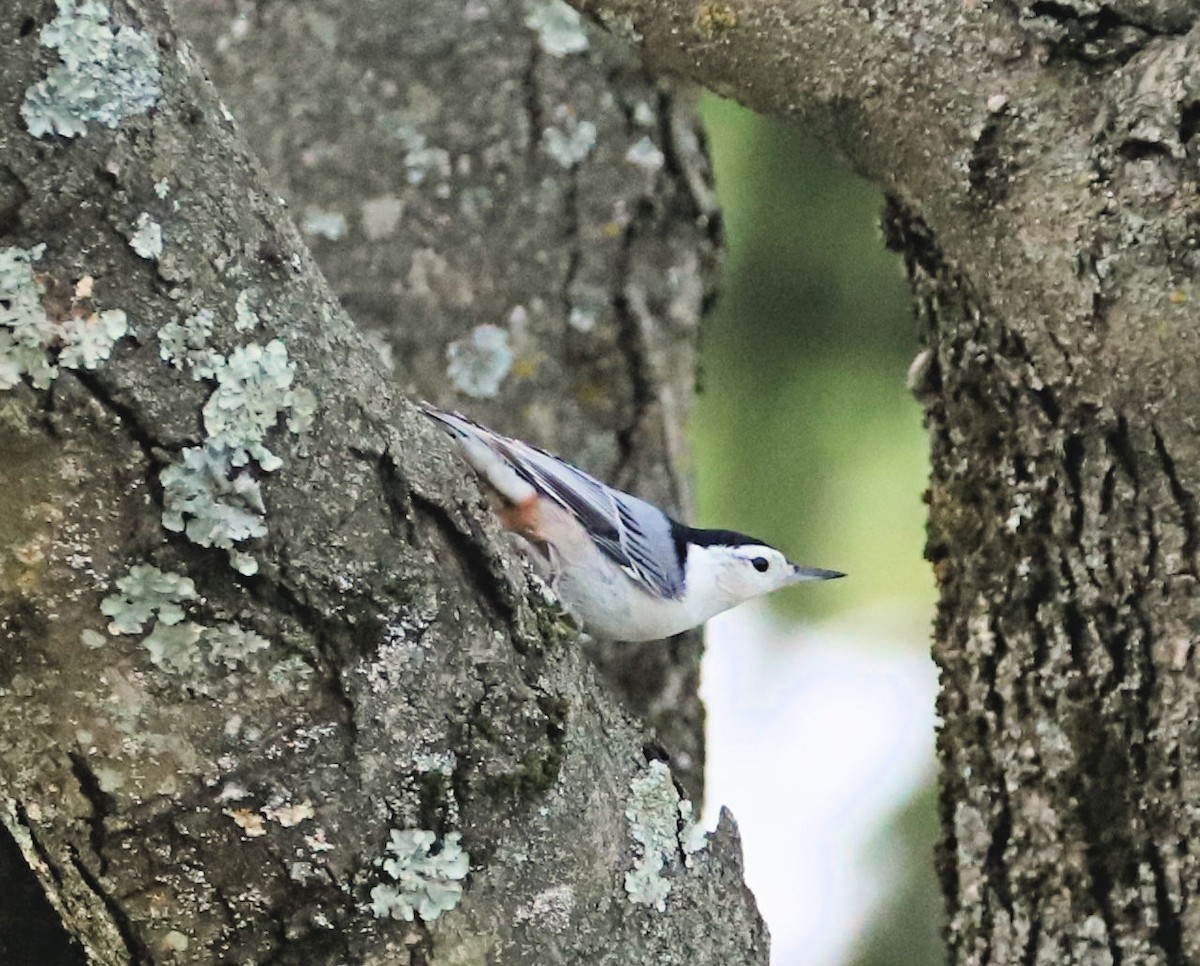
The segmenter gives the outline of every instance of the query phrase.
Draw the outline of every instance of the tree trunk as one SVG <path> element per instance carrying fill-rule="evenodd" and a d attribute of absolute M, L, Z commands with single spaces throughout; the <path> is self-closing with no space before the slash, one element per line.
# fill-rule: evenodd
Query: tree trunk
<path fill-rule="evenodd" d="M 955 963 L 1184 963 L 1200 960 L 1200 921 L 1191 903 L 1200 873 L 1193 846 L 1200 803 L 1195 644 L 1200 624 L 1197 596 L 1200 370 L 1196 349 L 1200 136 L 1200 31 L 1195 4 L 1173 3 L 708 3 L 638 0 L 578 0 L 579 6 L 641 49 L 652 66 L 690 77 L 757 108 L 820 128 L 889 193 L 884 236 L 907 260 L 925 341 L 909 376 L 926 412 L 933 443 L 928 552 L 941 588 L 934 652 L 941 669 L 941 877 L 949 909 L 949 942 Z"/>
<path fill-rule="evenodd" d="M 709 297 L 718 223 L 709 187 L 711 177 L 690 98 L 680 100 L 648 79 L 632 51 L 579 22 L 557 0 L 484 6 L 367 0 L 234 6 L 174 0 L 180 29 L 203 53 L 218 90 L 292 210 L 339 301 L 382 347 L 403 392 L 476 414 L 487 424 L 561 454 L 609 481 L 689 517 L 692 503 L 683 428 L 691 411 L 699 318 Z M 592 659 L 671 753 L 673 772 L 696 801 L 703 796 L 703 708 L 697 696 L 702 640 L 698 631 L 663 644 L 591 646 Z M 503 328 L 512 362 L 508 374 L 484 384 L 447 366 L 447 345 L 469 345 L 482 326 Z"/>
<path fill-rule="evenodd" d="M 766 962 L 766 935 L 742 879 L 736 830 L 728 815 L 702 848 L 670 772 L 631 717 L 598 684 L 572 633 L 545 605 L 447 444 L 404 399 L 411 390 L 445 401 L 506 386 L 531 428 L 654 493 L 684 502 L 674 430 L 688 400 L 694 327 L 712 254 L 702 160 L 686 117 L 638 81 L 628 67 L 589 52 L 597 105 L 615 90 L 634 105 L 590 129 L 540 85 L 563 82 L 530 38 L 552 45 L 572 30 L 503 14 L 512 53 L 490 60 L 464 38 L 481 5 L 447 34 L 426 5 L 391 18 L 405 27 L 389 40 L 383 9 L 351 4 L 343 21 L 317 4 L 266 5 L 228 35 L 249 45 L 260 28 L 312 32 L 282 59 L 295 74 L 234 100 L 297 113 L 295 126 L 247 111 L 248 123 L 329 265 L 342 299 L 384 334 L 396 367 L 348 321 L 189 49 L 156 3 L 17 0 L 0 13 L 0 276 L 0 450 L 5 456 L 0 536 L 0 873 L 17 884 L 21 856 L 52 908 L 18 913 L 43 940 L 36 961 L 70 961 L 56 919 L 94 962 L 288 962 L 537 963 Z M 426 56 L 464 44 L 458 65 L 418 87 L 378 68 L 427 18 Z M 457 71 L 494 79 L 496 131 L 472 132 L 440 85 Z M 693 644 L 677 665 L 652 658 L 684 684 L 660 708 L 698 764 Z M 319 125 L 305 83 L 349 92 L 345 105 Z M 639 463 L 641 447 L 671 456 L 671 473 L 655 480 Z M 29 950 L 19 929 L 0 940 L 11 960 Z M 376 160 L 359 122 L 384 125 Z"/>

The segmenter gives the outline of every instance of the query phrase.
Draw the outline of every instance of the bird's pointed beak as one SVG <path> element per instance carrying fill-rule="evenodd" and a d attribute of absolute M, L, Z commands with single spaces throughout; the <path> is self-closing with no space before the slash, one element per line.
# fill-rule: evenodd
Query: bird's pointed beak
<path fill-rule="evenodd" d="M 803 567 L 795 564 L 791 564 L 792 572 L 788 580 L 788 584 L 812 581 L 820 581 L 840 578 L 846 576 L 844 573 L 827 569 Z"/>

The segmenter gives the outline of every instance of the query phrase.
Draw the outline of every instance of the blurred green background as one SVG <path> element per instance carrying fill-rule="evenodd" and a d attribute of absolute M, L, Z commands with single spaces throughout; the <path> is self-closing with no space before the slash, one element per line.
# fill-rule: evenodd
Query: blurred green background
<path fill-rule="evenodd" d="M 904 386 L 905 372 L 918 347 L 910 299 L 898 257 L 884 249 L 879 223 L 882 195 L 802 133 L 707 94 L 702 102 L 725 220 L 728 254 L 719 303 L 706 322 L 702 355 L 701 393 L 694 425 L 700 524 L 740 529 L 779 546 L 800 563 L 843 570 L 851 576 L 812 593 L 778 594 L 770 600 L 781 616 L 810 623 L 827 619 L 881 636 L 903 623 L 899 641 L 927 641 L 935 593 L 929 567 L 922 559 L 928 453 L 919 407 Z M 847 963 L 932 966 L 946 961 L 940 940 L 941 904 L 931 862 L 936 833 L 935 796 L 929 788 L 898 807 L 890 826 L 879 833 L 879 853 L 888 855 L 882 902 Z"/>

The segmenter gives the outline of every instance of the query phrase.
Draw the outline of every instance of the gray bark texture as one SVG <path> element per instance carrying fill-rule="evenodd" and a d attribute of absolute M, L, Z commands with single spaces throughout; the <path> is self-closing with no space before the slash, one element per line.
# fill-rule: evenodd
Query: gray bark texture
<path fill-rule="evenodd" d="M 757 108 L 821 130 L 889 194 L 883 223 L 887 242 L 904 255 L 926 343 L 909 373 L 933 440 L 928 553 L 941 587 L 933 652 L 941 671 L 939 751 L 943 837 L 937 861 L 948 906 L 951 958 L 957 964 L 1181 964 L 1200 961 L 1197 836 L 1200 819 L 1200 724 L 1195 646 L 1200 630 L 1197 584 L 1200 389 L 1197 172 L 1200 161 L 1200 10 L 1184 2 L 689 2 L 671 0 L 578 0 L 579 7 L 640 47 L 651 67 L 697 80 Z"/>
<path fill-rule="evenodd" d="M 651 82 L 636 55 L 598 30 L 568 32 L 586 49 L 564 54 L 525 22 L 563 17 L 556 4 L 314 0 L 300 3 L 218 4 L 173 0 L 173 12 L 184 35 L 201 50 L 216 87 L 301 226 L 332 216 L 346 234 L 331 239 L 311 230 L 308 244 L 342 305 L 383 346 L 402 392 L 476 415 L 484 423 L 563 455 L 611 483 L 688 517 L 692 506 L 683 429 L 691 409 L 699 318 L 710 295 L 718 226 L 707 161 L 691 101 Z M 592 660 L 671 752 L 673 772 L 696 801 L 703 795 L 703 708 L 697 696 L 702 639 L 698 632 L 663 643 L 590 647 Z M 509 328 L 514 367 L 498 397 L 473 400 L 446 379 L 446 348 L 482 323 Z M 639 165 L 634 147 L 653 146 Z"/>
<path fill-rule="evenodd" d="M 727 813 L 702 848 L 660 744 L 686 793 L 698 795 L 702 751 L 695 637 L 666 648 L 582 653 L 575 634 L 544 602 L 459 461 L 408 401 L 418 393 L 528 436 L 668 505 L 688 505 L 679 425 L 690 404 L 696 326 L 716 245 L 705 163 L 691 116 L 596 31 L 580 51 L 576 27 L 547 24 L 518 4 L 178 4 L 229 104 L 208 84 L 199 56 L 156 1 L 15 0 L 0 9 L 0 381 L 0 640 L 0 959 L 36 962 L 766 963 L 768 938 L 743 880 L 736 828 Z M 288 215 L 289 203 L 331 279 L 328 284 Z M 618 699 L 600 682 L 592 661 L 625 693 Z M 272 173 L 250 154 L 235 114 Z M 659 726 L 649 739 L 629 706 Z M 549 53 L 565 33 L 575 52 Z"/>

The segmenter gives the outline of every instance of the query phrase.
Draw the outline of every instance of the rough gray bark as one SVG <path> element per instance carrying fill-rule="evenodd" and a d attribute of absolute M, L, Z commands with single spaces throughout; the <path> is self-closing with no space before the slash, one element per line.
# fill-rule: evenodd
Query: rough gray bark
<path fill-rule="evenodd" d="M 1200 621 L 1197 601 L 1200 371 L 1196 349 L 1200 136 L 1200 31 L 1195 4 L 1169 2 L 689 3 L 666 0 L 578 0 L 579 7 L 639 46 L 652 66 L 700 81 L 757 108 L 821 129 L 889 193 L 885 237 L 907 259 L 926 342 L 910 373 L 934 442 L 928 551 L 941 587 L 934 652 L 941 669 L 941 875 L 950 913 L 949 939 L 955 963 L 1187 963 L 1200 958 L 1195 841 L 1200 802 L 1195 644 Z"/>
<path fill-rule="evenodd" d="M 53 330 L 36 356 L 63 366 L 45 389 L 28 377 L 0 395 L 0 548 L 0 815 L 8 863 L 15 845 L 62 922 L 94 962 L 766 962 L 766 935 L 742 880 L 736 831 L 729 817 L 697 853 L 668 772 L 648 758 L 641 730 L 600 686 L 571 633 L 546 610 L 458 462 L 397 389 L 395 376 L 342 312 L 191 54 L 155 2 L 113 4 L 112 19 L 133 33 L 141 59 L 155 59 L 152 105 L 131 71 L 111 67 L 68 93 L 94 115 L 81 136 L 34 138 L 22 108 L 61 59 L 39 41 L 56 8 L 39 0 L 21 0 L 0 8 L 0 251 L 8 267 L 0 309 L 33 313 Z M 451 856 L 454 833 L 471 858 L 460 902 L 450 873 L 410 894 L 454 906 L 409 923 L 372 914 L 373 888 L 395 885 L 382 866 L 391 831 L 430 830 L 438 842 L 406 868 L 426 872 Z M 232 516 L 256 518 L 255 487 L 265 498 L 264 534 L 208 548 L 212 533 L 163 529 L 180 500 L 178 477 L 207 493 L 188 504 L 187 519 L 228 527 Z M 128 317 L 128 334 L 94 368 L 68 358 L 118 308 Z M 215 478 L 187 468 L 188 454 L 212 454 L 218 424 L 236 440 Z M 628 444 L 663 417 L 627 401 L 612 417 Z M 649 353 L 655 309 L 627 306 L 631 320 L 602 320 L 601 333 L 637 325 Z M 404 370 L 411 385 L 434 386 L 446 362 L 426 346 L 418 369 Z M 442 323 L 450 314 L 408 290 L 404 318 Z M 144 564 L 158 567 L 155 588 L 116 585 Z M 682 268 L 696 304 L 703 244 Z M 630 302 L 648 283 L 629 267 L 619 289 Z M 95 33 L 72 27 L 65 43 L 95 50 Z M 312 426 L 296 423 L 305 408 L 296 387 L 317 397 Z M 33 275 L 14 270 L 14 252 L 31 253 Z M 643 226 L 650 237 L 673 231 L 653 217 Z M 426 280 L 450 267 L 426 255 Z M 282 351 L 297 385 L 284 392 Z M 204 310 L 211 310 L 211 335 L 197 337 Z"/>
<path fill-rule="evenodd" d="M 690 518 L 687 445 L 682 436 L 693 397 L 698 321 L 710 292 L 717 223 L 709 188 L 710 175 L 691 101 L 649 80 L 635 54 L 591 26 L 563 26 L 575 43 L 567 54 L 526 22 L 563 16 L 551 2 L 482 4 L 325 0 L 253 5 L 175 0 L 180 29 L 202 51 L 218 90 L 301 225 L 310 224 L 309 244 L 343 307 L 387 346 L 398 386 L 406 393 L 470 412 L 507 433 L 530 439 L 617 484 Z M 592 646 L 592 658 L 670 752 L 674 773 L 697 801 L 703 790 L 703 709 L 697 694 L 702 640 L 698 632 L 662 644 Z M 474 399 L 447 380 L 446 348 L 485 323 L 508 329 L 515 363 L 497 396 Z M 564 155 L 559 141 L 594 130 Z M 345 227 L 339 238 L 320 234 L 324 226 Z"/>

